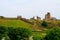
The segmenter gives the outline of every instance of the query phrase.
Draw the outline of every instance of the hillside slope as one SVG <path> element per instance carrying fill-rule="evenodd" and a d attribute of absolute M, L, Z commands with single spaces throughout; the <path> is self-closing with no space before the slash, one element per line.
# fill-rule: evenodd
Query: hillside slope
<path fill-rule="evenodd" d="M 31 26 L 31 24 L 25 22 L 20 20 L 14 20 L 4 19 L 0 19 L 0 26 L 4 26 L 11 27 L 23 27 L 27 28 Z"/>

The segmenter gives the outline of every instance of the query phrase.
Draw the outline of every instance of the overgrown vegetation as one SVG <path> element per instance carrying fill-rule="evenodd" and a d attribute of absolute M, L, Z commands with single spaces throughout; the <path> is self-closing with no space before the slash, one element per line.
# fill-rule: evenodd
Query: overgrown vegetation
<path fill-rule="evenodd" d="M 42 24 L 43 27 L 47 27 L 48 25 L 49 24 L 45 21 L 43 21 Z"/>
<path fill-rule="evenodd" d="M 39 32 L 38 31 L 34 32 L 33 33 L 33 40 L 43 40 L 45 36 L 47 31 L 44 30 Z"/>
<path fill-rule="evenodd" d="M 52 24 L 51 23 L 47 23 L 46 21 L 41 21 L 41 23 L 39 21 L 38 22 L 36 20 L 34 22 L 35 25 L 34 25 L 34 28 L 33 25 L 31 25 L 31 24 L 25 21 L 22 21 L 22 20 L 9 20 L 9 19 L 6 20 L 5 19 L 0 19 L 0 25 L 2 25 L 2 26 L 0 26 L 0 40 L 4 37 L 5 37 L 5 40 L 29 40 L 29 38 L 30 36 L 33 36 L 33 40 L 59 40 L 60 39 L 60 28 L 58 27 L 55 28 L 55 26 L 53 26 L 53 21 Z M 37 30 L 35 30 L 36 32 L 34 32 L 32 33 L 32 31 L 34 31 L 34 29 L 37 29 Z M 60 22 L 58 22 L 58 24 L 60 26 Z M 49 26 L 51 24 L 52 26 L 51 27 Z M 43 30 L 43 29 L 47 29 L 47 30 Z M 55 25 L 55 22 L 54 22 L 54 25 Z M 30 30 L 33 29 L 33 30 Z M 12 27 L 11 26 L 12 26 Z M 51 29 L 52 28 L 52 29 Z M 39 29 L 39 30 L 38 29 Z M 50 30 L 49 29 L 50 29 Z M 40 31 L 41 30 L 41 31 Z M 48 31 L 47 30 L 48 30 Z M 46 33 L 47 32 L 47 33 Z"/>
<path fill-rule="evenodd" d="M 31 26 L 32 25 L 21 20 L 13 20 L 5 19 L 7 20 L 3 19 L 0 19 L 0 24 L 1 26 L 12 27 L 21 27 L 30 28 Z M 27 25 L 27 26 L 26 27 L 26 25 Z"/>
<path fill-rule="evenodd" d="M 32 33 L 31 29 L 23 28 L 17 27 L 19 28 L 9 27 L 0 26 L 0 40 L 4 37 L 5 37 L 5 39 L 12 40 L 30 40 L 28 39 L 32 34 Z M 6 38 L 6 37 L 7 37 L 8 38 Z"/>
<path fill-rule="evenodd" d="M 60 28 L 58 27 L 53 27 L 55 28 L 50 29 L 47 33 L 44 39 L 47 40 L 60 40 Z"/>
<path fill-rule="evenodd" d="M 0 40 L 1 40 L 1 38 L 5 36 L 7 33 L 7 28 L 3 26 L 0 26 Z"/>

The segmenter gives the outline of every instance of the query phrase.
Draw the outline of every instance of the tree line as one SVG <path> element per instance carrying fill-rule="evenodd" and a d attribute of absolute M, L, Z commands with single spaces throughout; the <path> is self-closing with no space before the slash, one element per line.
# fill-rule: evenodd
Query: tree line
<path fill-rule="evenodd" d="M 0 26 L 0 40 L 4 37 L 5 37 L 5 40 L 28 40 L 28 38 L 32 35 L 32 31 L 29 29 L 25 28 L 21 28 L 17 27 L 19 28 L 11 27 Z"/>

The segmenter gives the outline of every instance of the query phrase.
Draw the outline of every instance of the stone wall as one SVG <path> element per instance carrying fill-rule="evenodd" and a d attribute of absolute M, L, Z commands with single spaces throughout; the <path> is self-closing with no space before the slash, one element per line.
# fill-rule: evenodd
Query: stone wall
<path fill-rule="evenodd" d="M 1 16 L 0 15 L 0 19 L 3 19 L 5 17 Z"/>
<path fill-rule="evenodd" d="M 37 20 L 40 21 L 41 19 L 41 18 L 37 16 Z"/>

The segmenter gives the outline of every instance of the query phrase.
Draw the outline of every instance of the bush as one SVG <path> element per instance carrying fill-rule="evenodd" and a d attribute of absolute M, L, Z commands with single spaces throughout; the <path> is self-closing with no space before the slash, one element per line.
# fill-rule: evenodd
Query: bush
<path fill-rule="evenodd" d="M 47 27 L 48 25 L 49 24 L 45 21 L 43 21 L 42 24 L 42 26 Z"/>
<path fill-rule="evenodd" d="M 8 27 L 8 36 L 10 39 L 11 40 L 17 40 L 15 28 L 11 27 Z"/>
<path fill-rule="evenodd" d="M 26 28 L 15 28 L 11 27 L 13 28 L 8 28 L 9 32 L 8 30 L 8 36 L 9 36 L 11 40 L 20 40 L 27 39 L 31 36 L 32 32 L 32 31 Z"/>
<path fill-rule="evenodd" d="M 32 31 L 26 28 L 18 28 L 18 30 L 17 30 L 19 33 L 22 39 L 27 38 L 29 38 L 31 36 L 32 32 Z"/>
<path fill-rule="evenodd" d="M 7 33 L 7 27 L 1 26 L 0 27 L 0 40 L 7 35 L 8 31 Z"/>
<path fill-rule="evenodd" d="M 32 35 L 32 31 L 30 29 L 24 28 L 18 28 L 10 27 L 0 26 L 0 40 L 4 38 L 6 39 L 4 40 L 23 40 L 27 39 L 28 40 L 28 38 Z"/>
<path fill-rule="evenodd" d="M 55 27 L 55 28 L 50 29 L 47 33 L 44 39 L 47 40 L 60 40 L 60 28 Z"/>

